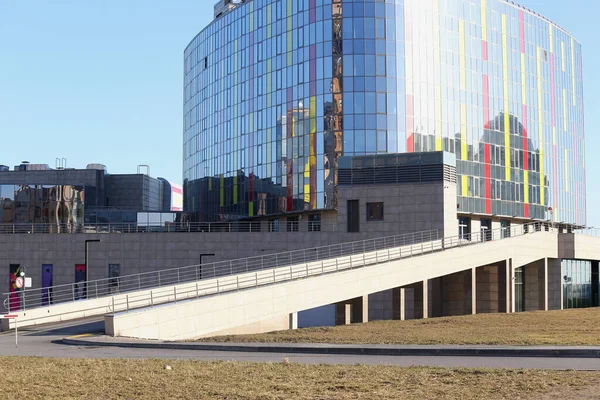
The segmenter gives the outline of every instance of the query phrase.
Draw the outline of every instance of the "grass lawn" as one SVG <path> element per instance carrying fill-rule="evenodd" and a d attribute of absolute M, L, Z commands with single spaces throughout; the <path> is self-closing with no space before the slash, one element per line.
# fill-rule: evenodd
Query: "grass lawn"
<path fill-rule="evenodd" d="M 229 336 L 206 338 L 201 341 L 218 342 L 258 342 L 303 343 L 370 344 L 418 344 L 422 345 L 435 344 L 490 345 L 600 345 L 600 308 L 558 311 L 518 313 L 510 314 L 487 314 L 402 321 L 382 321 L 344 326 L 302 329 L 291 331 L 281 331 L 264 334 Z"/>
<path fill-rule="evenodd" d="M 284 362 L 273 364 L 186 361 L 57 359 L 0 357 L 0 379 L 2 383 L 4 399 L 227 399 L 382 399 L 588 399 L 597 398 L 600 373 L 565 371 L 542 371 L 422 368 L 405 368 L 385 366 L 337 366 L 288 364 Z M 167 363 L 173 370 L 163 369 Z"/>

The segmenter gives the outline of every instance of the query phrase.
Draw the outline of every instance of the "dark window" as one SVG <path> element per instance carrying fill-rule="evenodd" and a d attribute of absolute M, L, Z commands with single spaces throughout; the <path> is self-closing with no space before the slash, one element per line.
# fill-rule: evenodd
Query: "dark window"
<path fill-rule="evenodd" d="M 297 232 L 299 229 L 299 225 L 298 223 L 299 219 L 296 215 L 295 217 L 288 217 L 287 220 L 286 230 L 289 232 Z"/>
<path fill-rule="evenodd" d="M 489 219 L 482 219 L 481 222 L 481 228 L 480 226 L 481 232 L 481 240 L 484 241 L 488 241 L 492 240 L 491 220 Z"/>
<path fill-rule="evenodd" d="M 109 264 L 108 266 L 109 280 L 109 289 L 110 293 L 119 292 L 119 286 L 120 268 L 120 264 Z"/>
<path fill-rule="evenodd" d="M 347 210 L 348 216 L 347 214 L 348 219 L 347 220 L 348 224 L 347 229 L 348 232 L 360 232 L 359 211 L 359 200 L 347 200 Z"/>
<path fill-rule="evenodd" d="M 471 232 L 471 222 L 470 218 L 459 218 L 459 235 L 460 239 L 463 239 L 470 240 L 471 236 L 470 234 Z"/>
<path fill-rule="evenodd" d="M 309 232 L 317 232 L 321 231 L 321 215 L 319 214 L 317 215 L 309 215 L 308 218 L 309 222 L 308 223 L 308 228 Z"/>
<path fill-rule="evenodd" d="M 384 204 L 383 202 L 379 202 L 377 203 L 367 203 L 367 221 L 382 221 L 384 218 Z"/>

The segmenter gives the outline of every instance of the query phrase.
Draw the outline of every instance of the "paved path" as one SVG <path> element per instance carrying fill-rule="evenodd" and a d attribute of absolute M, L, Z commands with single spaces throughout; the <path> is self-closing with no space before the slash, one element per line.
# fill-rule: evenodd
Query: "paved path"
<path fill-rule="evenodd" d="M 54 325 L 48 327 L 26 328 L 19 331 L 19 347 L 15 349 L 14 332 L 0 333 L 0 355 L 9 356 L 30 356 L 72 358 L 154 358 L 239 361 L 264 362 L 279 362 L 286 358 L 293 362 L 312 364 L 354 364 L 358 363 L 376 365 L 462 367 L 519 368 L 569 369 L 600 371 L 600 358 L 564 358 L 492 357 L 461 357 L 445 356 L 441 357 L 419 356 L 393 356 L 302 354 L 265 353 L 179 350 L 145 349 L 86 346 L 72 346 L 61 344 L 60 341 L 66 336 L 88 333 L 102 333 L 103 325 L 102 321 L 95 319 L 89 319 L 78 323 Z"/>

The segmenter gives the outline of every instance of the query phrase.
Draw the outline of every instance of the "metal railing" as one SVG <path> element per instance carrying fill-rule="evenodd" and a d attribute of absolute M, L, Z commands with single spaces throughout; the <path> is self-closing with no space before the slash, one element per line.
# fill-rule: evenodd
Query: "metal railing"
<path fill-rule="evenodd" d="M 234 222 L 190 223 L 167 222 L 162 224 L 144 223 L 71 224 L 32 223 L 0 224 L 0 234 L 30 234 L 63 233 L 67 234 L 78 233 L 134 233 L 157 232 L 169 233 L 186 232 L 220 233 L 241 232 L 338 232 L 338 224 L 313 221 L 282 221 L 278 222 L 272 221 L 240 221 Z"/>
<path fill-rule="evenodd" d="M 5 293 L 4 308 L 10 312 L 20 310 L 25 310 L 68 302 L 78 301 L 155 288 L 202 280 L 284 267 L 301 263 L 308 263 L 378 250 L 434 241 L 439 239 L 439 234 L 437 230 L 427 231 L 312 248 L 238 259 L 182 267 L 124 276 L 43 288 L 26 289 L 18 293 Z"/>

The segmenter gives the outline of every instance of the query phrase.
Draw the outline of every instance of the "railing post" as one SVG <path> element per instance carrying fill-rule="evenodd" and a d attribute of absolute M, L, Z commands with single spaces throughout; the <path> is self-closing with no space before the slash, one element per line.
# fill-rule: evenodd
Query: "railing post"
<path fill-rule="evenodd" d="M 138 273 L 138 290 L 141 290 L 141 277 Z"/>
<path fill-rule="evenodd" d="M 73 301 L 74 303 L 76 299 L 75 296 L 76 298 L 75 294 L 75 290 L 76 284 L 72 284 L 72 295 Z"/>
<path fill-rule="evenodd" d="M 129 310 L 129 306 L 128 293 L 126 296 L 126 308 L 128 312 Z"/>
<path fill-rule="evenodd" d="M 293 274 L 292 267 L 290 264 L 290 280 L 293 280 Z"/>
<path fill-rule="evenodd" d="M 199 298 L 199 293 L 198 282 L 196 282 L 196 298 Z"/>
<path fill-rule="evenodd" d="M 96 298 L 98 298 L 98 283 L 96 280 L 95 285 L 95 290 Z"/>
<path fill-rule="evenodd" d="M 239 275 L 237 275 L 236 278 L 236 284 L 237 290 L 238 292 L 240 288 L 239 285 Z"/>
<path fill-rule="evenodd" d="M 217 282 L 217 294 L 219 294 L 219 281 L 218 278 L 216 284 Z"/>
<path fill-rule="evenodd" d="M 178 301 L 177 300 L 177 297 L 176 286 L 173 287 L 174 291 L 174 302 Z"/>
<path fill-rule="evenodd" d="M 309 271 L 308 264 L 306 264 L 306 274 L 307 278 L 309 275 Z"/>
<path fill-rule="evenodd" d="M 153 299 L 153 292 L 151 289 L 150 294 L 150 300 L 152 308 L 154 306 Z"/>
<path fill-rule="evenodd" d="M 338 258 L 336 258 L 336 272 L 337 272 L 339 271 Z M 350 258 L 351 260 L 351 255 Z"/>
<path fill-rule="evenodd" d="M 114 315 L 115 312 L 115 308 L 114 295 L 112 298 L 112 311 Z"/>
<path fill-rule="evenodd" d="M 276 278 L 275 267 L 273 270 L 273 283 L 276 283 Z"/>
<path fill-rule="evenodd" d="M 161 286 L 161 282 L 160 271 L 158 271 L 158 286 Z"/>
<path fill-rule="evenodd" d="M 248 262 L 248 258 L 246 258 L 246 272 L 250 271 L 249 270 Z M 231 270 L 231 274 L 233 274 L 232 272 Z"/>
<path fill-rule="evenodd" d="M 181 283 L 180 280 L 180 271 L 181 270 L 177 269 L 177 283 Z"/>
<path fill-rule="evenodd" d="M 258 274 L 256 271 L 255 276 L 255 287 L 259 286 L 258 285 Z"/>

